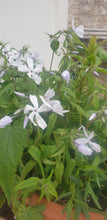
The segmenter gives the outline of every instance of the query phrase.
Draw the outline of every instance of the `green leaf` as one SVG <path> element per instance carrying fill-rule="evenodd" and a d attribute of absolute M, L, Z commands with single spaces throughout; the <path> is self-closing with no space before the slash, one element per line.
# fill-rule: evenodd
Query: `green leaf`
<path fill-rule="evenodd" d="M 82 207 L 82 211 L 85 216 L 87 220 L 91 220 L 88 210 L 88 208 L 84 207 Z"/>
<path fill-rule="evenodd" d="M 39 183 L 39 178 L 37 177 L 31 177 L 21 182 L 16 185 L 14 190 L 16 191 L 24 189 L 30 187 L 36 186 L 37 185 L 38 187 Z"/>
<path fill-rule="evenodd" d="M 48 122 L 47 130 L 46 135 L 46 144 L 49 144 L 50 142 L 50 137 L 55 126 L 55 125 L 57 118 L 57 114 L 52 113 L 52 114 L 49 115 Z"/>
<path fill-rule="evenodd" d="M 55 189 L 54 183 L 50 180 L 48 178 L 46 179 L 42 179 L 41 181 L 43 182 L 42 186 L 40 199 L 45 195 L 48 201 L 49 201 L 51 197 L 49 196 L 52 196 L 57 197 L 57 193 Z"/>
<path fill-rule="evenodd" d="M 64 193 L 59 196 L 58 197 L 55 201 L 56 202 L 61 199 L 66 198 L 72 195 L 74 193 L 72 192 L 67 192 L 65 193 Z"/>
<path fill-rule="evenodd" d="M 55 165 L 56 163 L 56 161 L 52 161 L 52 160 L 45 159 L 43 162 L 44 164 L 51 165 Z"/>
<path fill-rule="evenodd" d="M 95 194 L 90 184 L 88 183 L 87 187 L 88 191 L 95 203 L 100 210 L 101 208 L 101 207 Z"/>
<path fill-rule="evenodd" d="M 19 120 L 14 122 L 12 126 L 6 126 L 5 128 L 1 128 L 0 131 L 0 184 L 4 191 L 6 197 L 8 201 L 8 203 L 10 202 L 13 190 L 13 186 L 14 184 L 16 167 L 18 163 L 21 159 L 22 154 L 24 145 L 26 148 L 27 144 L 27 134 L 25 129 L 23 129 L 23 125 L 21 121 Z"/>
<path fill-rule="evenodd" d="M 97 72 L 101 72 L 107 74 L 107 69 L 101 68 L 99 66 L 96 70 Z"/>
<path fill-rule="evenodd" d="M 42 149 L 41 156 L 42 154 L 42 160 L 46 159 L 44 158 L 49 158 L 51 156 L 56 152 L 57 148 L 55 145 L 39 145 Z"/>
<path fill-rule="evenodd" d="M 17 220 L 23 220 L 21 219 L 26 220 L 36 220 L 34 219 L 40 220 L 44 220 L 44 215 L 42 213 L 46 208 L 44 204 L 40 204 L 32 207 L 27 207 L 27 208 L 24 206 L 23 205 L 19 207 L 21 208 L 18 209 L 18 212 L 16 216 L 17 218 Z"/>
<path fill-rule="evenodd" d="M 5 195 L 4 194 L 0 194 L 0 209 L 1 209 L 6 200 Z"/>
<path fill-rule="evenodd" d="M 20 180 L 22 180 L 20 181 L 24 180 L 28 173 L 32 170 L 35 165 L 35 162 L 33 161 L 28 161 L 26 165 L 25 166 L 22 171 Z"/>
<path fill-rule="evenodd" d="M 53 39 L 55 40 L 52 40 L 50 45 L 51 49 L 55 52 L 57 52 L 57 51 L 59 47 L 59 41 L 57 39 Z"/>
<path fill-rule="evenodd" d="M 55 176 L 56 180 L 60 185 L 62 182 L 62 178 L 64 171 L 64 166 L 62 162 L 57 162 L 55 169 Z"/>
<path fill-rule="evenodd" d="M 86 112 L 80 107 L 81 106 L 77 104 L 70 99 L 69 101 L 70 103 L 73 107 L 74 108 L 76 108 L 79 113 L 84 116 L 86 116 Z"/>
<path fill-rule="evenodd" d="M 70 159 L 67 163 L 67 166 L 65 172 L 65 178 L 66 182 L 69 182 L 69 179 L 76 165 L 76 163 L 74 159 Z"/>
<path fill-rule="evenodd" d="M 41 160 L 41 151 L 39 150 L 40 149 L 36 147 L 38 146 L 31 146 L 29 150 L 28 151 L 33 158 L 37 161 L 41 169 L 42 175 L 44 178 L 45 176 L 44 171 Z"/>
<path fill-rule="evenodd" d="M 65 151 L 65 147 L 60 148 L 55 154 L 54 154 L 49 157 L 54 157 L 58 156 L 64 152 Z"/>

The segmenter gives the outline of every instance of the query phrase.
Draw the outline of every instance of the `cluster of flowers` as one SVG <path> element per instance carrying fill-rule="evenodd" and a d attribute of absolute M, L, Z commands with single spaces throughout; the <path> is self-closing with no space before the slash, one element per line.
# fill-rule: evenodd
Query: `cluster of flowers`
<path fill-rule="evenodd" d="M 15 94 L 22 97 L 23 98 L 27 98 L 31 103 L 31 105 L 27 104 L 24 109 L 19 109 L 15 112 L 14 112 L 13 116 L 4 116 L 4 117 L 0 119 L 0 128 L 4 128 L 7 125 L 11 124 L 13 119 L 18 114 L 22 111 L 24 112 L 25 116 L 24 123 L 23 127 L 26 128 L 27 125 L 29 120 L 33 123 L 34 126 L 38 126 L 43 129 L 44 129 L 48 126 L 47 125 L 44 119 L 42 118 L 41 113 L 46 112 L 52 111 L 62 116 L 64 115 L 62 114 L 69 112 L 68 110 L 63 110 L 63 108 L 60 102 L 61 101 L 50 99 L 54 97 L 55 93 L 53 89 L 49 88 L 45 93 L 44 96 L 39 95 L 39 97 L 42 102 L 41 106 L 39 106 L 38 98 L 34 95 L 30 94 L 28 98 L 25 94 L 18 92 L 20 91 L 14 91 Z M 16 49 L 12 48 L 7 45 L 3 46 L 1 44 L 0 48 L 1 54 L 6 57 L 7 61 L 7 67 L 10 66 L 17 69 L 19 72 L 26 73 L 30 79 L 31 78 L 39 86 L 42 81 L 41 74 L 43 66 L 42 62 L 39 60 L 37 56 L 33 56 L 31 53 L 27 52 L 23 53 L 23 51 L 17 51 Z M 74 143 L 77 148 L 82 154 L 86 155 L 90 155 L 94 152 L 92 151 L 100 152 L 101 150 L 100 145 L 97 144 L 91 141 L 94 135 L 94 131 L 93 133 L 92 131 L 89 137 L 83 125 L 81 128 L 83 128 L 84 134 L 87 138 L 79 138 L 74 141 Z M 72 24 L 72 28 L 75 33 L 80 37 L 82 38 L 84 34 L 84 27 L 81 25 L 76 28 L 75 27 L 73 22 Z M 67 81 L 65 82 L 68 84 L 70 80 L 70 74 L 68 70 L 64 70 L 66 71 L 62 72 L 62 78 Z M 3 70 L 0 75 L 0 79 L 3 80 L 2 78 L 6 72 Z M 92 115 L 89 120 L 93 119 L 93 115 Z M 94 115 L 95 117 L 95 113 L 93 113 Z M 106 113 L 107 115 L 107 110 Z"/>
<path fill-rule="evenodd" d="M 40 128 L 45 129 L 47 126 L 46 122 L 44 120 L 40 115 L 40 113 L 52 111 L 58 113 L 56 114 L 64 115 L 62 114 L 68 112 L 68 110 L 63 110 L 62 106 L 58 100 L 50 100 L 55 94 L 54 90 L 49 88 L 45 94 L 44 93 L 44 97 L 40 95 L 40 98 L 43 103 L 39 108 L 38 98 L 34 95 L 30 95 L 28 98 L 25 94 L 15 91 L 14 93 L 22 97 L 30 99 L 32 105 L 26 105 L 24 109 L 24 113 L 26 114 L 24 122 L 24 128 L 26 127 L 29 119 L 30 119 L 34 126 L 37 126 L 37 124 Z M 13 49 L 7 46 L 4 46 L 2 50 L 2 54 L 5 55 L 8 61 L 8 65 L 10 65 L 14 67 L 17 67 L 18 71 L 27 73 L 28 77 L 32 79 L 35 83 L 39 85 L 42 81 L 42 80 L 39 74 L 42 72 L 42 66 L 41 62 L 40 62 L 29 53 L 26 53 L 22 60 L 22 53 L 17 51 L 16 49 Z M 14 113 L 14 116 L 10 117 L 11 116 L 6 116 L 1 119 L 0 120 L 0 128 L 2 128 L 11 123 L 16 114 L 21 113 L 19 112 L 23 110 L 21 108 Z M 0 79 L 5 74 L 4 70 L 0 75 Z"/>

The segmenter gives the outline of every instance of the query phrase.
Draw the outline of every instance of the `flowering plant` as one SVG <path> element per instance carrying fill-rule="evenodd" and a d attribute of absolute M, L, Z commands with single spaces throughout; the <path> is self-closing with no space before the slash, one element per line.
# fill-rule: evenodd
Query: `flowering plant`
<path fill-rule="evenodd" d="M 25 202 L 26 197 L 33 192 L 39 193 L 41 198 L 45 196 L 48 200 L 61 199 L 67 198 L 67 202 L 65 208 L 67 212 L 67 219 L 69 219 L 70 215 L 77 219 L 82 211 L 89 220 L 90 218 L 88 213 L 91 200 L 93 200 L 98 209 L 102 209 L 98 199 L 99 193 L 104 190 L 106 179 L 106 153 L 107 123 L 106 119 L 107 115 L 107 102 L 106 95 L 107 91 L 106 84 L 102 86 L 97 79 L 99 70 L 106 73 L 107 71 L 100 66 L 102 60 L 98 53 L 99 46 L 95 37 L 90 39 L 88 46 L 85 45 L 78 36 L 82 38 L 83 34 L 83 27 L 75 28 L 73 23 L 73 28 L 68 31 L 59 31 L 54 35 L 49 35 L 50 39 L 50 46 L 52 50 L 52 59 L 49 71 L 45 68 L 39 58 L 32 55 L 26 46 L 19 51 L 11 47 L 7 44 L 0 43 L 0 186 L 6 198 L 18 220 L 25 219 L 33 219 L 34 210 L 39 219 L 44 219 L 40 213 L 44 208 L 30 207 L 26 207 Z M 58 71 L 52 70 L 52 62 L 55 54 L 59 56 L 62 55 Z M 59 42 L 62 35 L 64 38 L 63 43 Z"/>

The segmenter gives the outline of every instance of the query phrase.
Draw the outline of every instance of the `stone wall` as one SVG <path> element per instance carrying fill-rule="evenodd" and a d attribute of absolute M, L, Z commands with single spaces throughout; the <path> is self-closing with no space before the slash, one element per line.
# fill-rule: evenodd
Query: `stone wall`
<path fill-rule="evenodd" d="M 68 5 L 69 3 L 68 10 L 68 28 L 72 27 L 71 26 L 72 20 L 73 17 L 76 25 L 82 24 L 88 29 L 92 28 L 93 29 L 107 29 L 107 0 L 69 0 Z"/>
<path fill-rule="evenodd" d="M 98 35 L 98 41 L 103 41 L 101 40 L 107 39 L 107 0 L 69 0 L 68 3 L 68 29 L 72 27 L 72 17 L 74 20 L 75 27 L 81 24 L 84 25 L 85 29 L 85 32 L 84 41 L 88 41 L 90 37 L 90 35 L 91 33 L 91 36 L 96 35 Z M 107 83 L 107 74 L 100 73 L 99 72 L 100 76 L 99 78 L 102 83 Z M 107 40 L 102 46 L 107 50 Z"/>

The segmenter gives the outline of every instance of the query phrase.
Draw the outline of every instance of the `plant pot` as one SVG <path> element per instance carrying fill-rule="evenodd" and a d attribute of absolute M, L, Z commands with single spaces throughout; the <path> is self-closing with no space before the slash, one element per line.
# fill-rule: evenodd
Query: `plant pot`
<path fill-rule="evenodd" d="M 57 203 L 53 203 L 52 201 L 48 202 L 45 198 L 41 199 L 41 201 L 37 201 L 39 200 L 39 195 L 35 194 L 32 194 L 31 198 L 30 196 L 30 200 L 29 199 L 29 197 L 26 201 L 26 203 L 29 203 L 29 200 L 30 202 L 30 206 L 31 205 L 44 204 L 46 205 L 46 209 L 43 213 L 45 217 L 45 219 L 43 220 L 66 220 L 66 213 L 62 214 L 61 215 L 63 208 L 64 210 L 64 205 L 61 205 Z M 91 220 L 104 220 L 104 216 L 100 214 L 96 213 L 89 212 L 91 213 L 89 213 L 90 215 Z M 87 220 L 85 216 L 82 213 L 79 220 Z M 73 220 L 71 217 L 70 220 Z"/>

